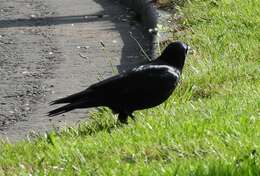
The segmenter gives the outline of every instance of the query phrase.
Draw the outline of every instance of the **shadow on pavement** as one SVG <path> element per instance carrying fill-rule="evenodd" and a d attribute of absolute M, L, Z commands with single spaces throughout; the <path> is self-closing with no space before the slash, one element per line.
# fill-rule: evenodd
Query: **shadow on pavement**
<path fill-rule="evenodd" d="M 129 31 L 137 39 L 141 46 L 146 50 L 148 54 L 150 53 L 149 48 L 151 48 L 151 41 L 149 38 L 148 34 L 145 34 L 140 25 L 130 17 L 129 10 L 124 7 L 120 9 L 122 9 L 121 16 L 115 15 L 119 13 L 114 13 L 115 1 L 105 0 L 93 0 L 102 6 L 103 10 L 95 14 L 68 16 L 45 17 L 39 18 L 35 17 L 26 19 L 24 18 L 20 19 L 0 20 L 0 28 L 23 27 L 47 26 L 64 24 L 85 23 L 99 21 L 110 21 L 115 24 L 115 28 L 110 30 L 116 30 L 119 32 L 123 42 L 122 54 L 121 55 L 120 64 L 117 68 L 119 73 L 128 70 L 141 63 L 145 62 L 145 59 L 141 55 L 140 49 L 138 45 L 134 39 L 130 37 Z M 121 4 L 115 4 L 119 6 Z"/>
<path fill-rule="evenodd" d="M 118 4 L 116 5 L 121 6 L 122 12 L 122 16 L 120 17 L 112 18 L 108 19 L 115 24 L 115 30 L 117 30 L 120 34 L 121 38 L 123 42 L 123 47 L 121 53 L 120 65 L 118 66 L 117 67 L 119 73 L 130 69 L 147 61 L 142 55 L 141 51 L 136 42 L 133 38 L 131 38 L 129 33 L 131 32 L 133 36 L 140 44 L 143 48 L 148 54 L 148 55 L 152 52 L 150 51 L 151 45 L 151 39 L 148 34 L 149 33 L 144 32 L 142 27 L 138 21 L 138 16 L 136 16 L 128 9 L 122 5 Z M 94 1 L 102 6 L 104 15 L 105 14 L 113 14 L 113 6 L 115 6 L 115 1 L 111 2 L 111 0 L 94 0 Z"/>
<path fill-rule="evenodd" d="M 94 1 L 102 6 L 103 10 L 102 14 L 107 14 L 114 18 L 109 18 L 109 20 L 115 24 L 115 30 L 117 30 L 120 34 L 121 38 L 123 42 L 123 46 L 121 54 L 120 64 L 117 68 L 119 73 L 124 72 L 122 71 L 128 70 L 147 61 L 142 55 L 139 48 L 137 43 L 135 42 L 133 38 L 131 38 L 129 33 L 131 32 L 133 36 L 140 44 L 149 55 L 151 53 L 150 49 L 152 44 L 151 42 L 151 38 L 149 38 L 148 33 L 143 32 L 142 26 L 137 22 L 138 16 L 135 16 L 130 10 L 123 6 L 119 4 L 115 5 L 121 6 L 122 12 L 120 17 L 113 17 L 113 13 L 115 4 L 116 3 L 115 1 L 107 0 L 94 0 Z"/>
<path fill-rule="evenodd" d="M 83 23 L 85 23 L 97 21 L 103 21 L 108 20 L 111 18 L 107 15 L 105 15 L 101 13 L 97 13 L 97 14 L 86 15 L 66 16 L 48 17 L 36 18 L 38 17 L 26 19 L 25 18 L 17 19 L 4 20 L 0 20 L 0 28 L 23 27 L 27 27 L 42 26 L 47 26 L 64 24 Z"/>

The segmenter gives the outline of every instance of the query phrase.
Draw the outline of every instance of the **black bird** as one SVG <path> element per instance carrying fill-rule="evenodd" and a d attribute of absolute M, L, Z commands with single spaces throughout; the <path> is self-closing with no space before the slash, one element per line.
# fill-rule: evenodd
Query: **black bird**
<path fill-rule="evenodd" d="M 114 113 L 118 114 L 118 120 L 123 123 L 127 123 L 128 116 L 134 119 L 133 113 L 135 110 L 139 110 L 154 107 L 164 102 L 172 93 L 179 81 L 184 64 L 188 49 L 187 45 L 179 41 L 176 41 L 168 45 L 161 55 L 155 60 L 147 64 L 136 67 L 129 71 L 112 77 L 92 85 L 83 91 L 51 102 L 51 105 L 56 104 L 68 103 L 66 105 L 54 110 L 50 111 L 48 115 L 50 116 L 54 116 L 79 108 L 86 108 L 102 106 L 108 106 Z"/>

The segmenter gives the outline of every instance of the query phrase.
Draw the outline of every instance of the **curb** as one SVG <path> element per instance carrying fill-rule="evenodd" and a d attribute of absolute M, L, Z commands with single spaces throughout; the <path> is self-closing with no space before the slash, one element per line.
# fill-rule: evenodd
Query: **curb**
<path fill-rule="evenodd" d="M 140 17 L 141 21 L 143 27 L 145 32 L 149 33 L 149 34 L 151 41 L 151 45 L 149 49 L 151 52 L 150 51 L 150 56 L 153 60 L 154 59 L 159 55 L 160 55 L 160 45 L 159 47 L 160 42 L 167 40 L 170 36 L 170 32 L 164 31 L 164 32 L 159 29 L 158 30 L 158 26 L 163 26 L 163 24 L 167 24 L 168 19 L 171 17 L 171 14 L 165 11 L 159 10 L 156 7 L 152 0 L 119 0 L 120 3 L 130 8 L 135 11 L 136 14 Z"/>

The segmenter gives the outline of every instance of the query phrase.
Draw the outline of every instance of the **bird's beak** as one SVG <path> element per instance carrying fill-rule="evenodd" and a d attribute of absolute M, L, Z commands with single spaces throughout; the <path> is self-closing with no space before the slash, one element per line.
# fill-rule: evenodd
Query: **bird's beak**
<path fill-rule="evenodd" d="M 193 53 L 192 49 L 188 44 L 187 47 L 186 55 L 191 54 Z"/>

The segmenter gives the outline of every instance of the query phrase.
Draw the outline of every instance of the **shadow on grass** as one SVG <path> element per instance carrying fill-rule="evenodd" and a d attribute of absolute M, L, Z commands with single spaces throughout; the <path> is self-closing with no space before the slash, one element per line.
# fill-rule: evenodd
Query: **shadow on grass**
<path fill-rule="evenodd" d="M 94 135 L 99 132 L 104 131 L 110 133 L 111 133 L 112 130 L 119 127 L 122 127 L 123 125 L 117 122 L 116 118 L 108 108 L 105 108 L 101 107 L 103 108 L 98 108 L 96 112 L 92 112 L 87 122 L 79 124 L 78 127 L 79 128 L 69 128 L 65 130 L 64 131 L 65 134 L 67 134 L 75 136 L 81 136 Z"/>
<path fill-rule="evenodd" d="M 55 137 L 78 137 L 91 136 L 96 134 L 100 132 L 105 132 L 110 133 L 115 129 L 121 128 L 125 126 L 125 125 L 117 121 L 117 119 L 116 115 L 113 115 L 111 111 L 107 108 L 103 107 L 101 108 L 97 108 L 97 111 L 91 113 L 88 120 L 86 122 L 82 122 L 77 125 L 73 127 L 66 127 L 66 126 L 60 129 L 56 129 L 52 131 L 45 133 L 45 135 L 37 134 L 31 134 L 28 136 L 28 140 L 31 141 L 38 140 L 38 139 L 42 140 L 47 141 L 47 143 L 54 145 L 55 142 L 53 142 Z"/>

